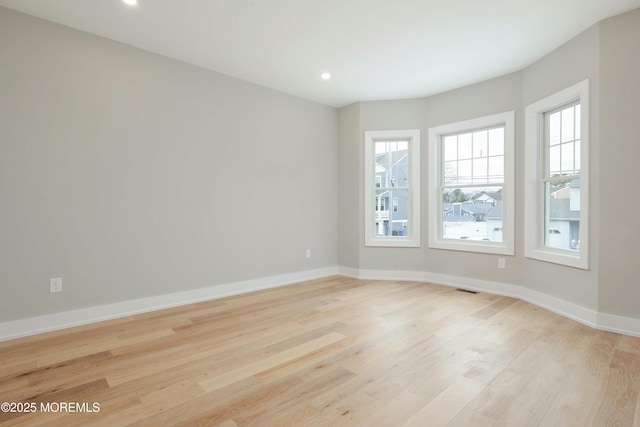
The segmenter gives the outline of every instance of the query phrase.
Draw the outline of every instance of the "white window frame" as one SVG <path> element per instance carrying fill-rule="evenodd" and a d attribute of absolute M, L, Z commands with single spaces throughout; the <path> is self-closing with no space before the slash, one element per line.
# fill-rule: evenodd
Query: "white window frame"
<path fill-rule="evenodd" d="M 590 192 L 589 149 L 590 143 L 589 126 L 589 79 L 549 96 L 526 107 L 525 112 L 525 192 L 525 257 L 587 270 L 589 270 L 589 199 Z M 545 198 L 543 185 L 545 161 L 544 153 L 545 143 L 545 113 L 579 100 L 581 106 L 580 111 L 581 126 L 580 161 L 580 249 L 577 251 L 552 248 L 545 246 L 544 234 Z"/>
<path fill-rule="evenodd" d="M 405 130 L 365 131 L 364 164 L 365 177 L 364 182 L 365 246 L 384 247 L 420 247 L 420 129 Z M 376 141 L 408 141 L 408 151 L 409 155 L 408 164 L 409 185 L 408 190 L 408 235 L 402 236 L 375 236 L 375 193 L 376 189 L 375 170 L 375 145 Z"/>
<path fill-rule="evenodd" d="M 514 171 L 515 163 L 515 112 L 511 111 L 469 120 L 429 128 L 429 238 L 428 243 L 430 248 L 508 255 L 514 255 L 515 225 L 514 215 L 515 185 Z M 503 242 L 493 242 L 446 239 L 442 239 L 442 228 L 443 224 L 442 215 L 442 141 L 444 136 L 489 128 L 495 126 L 504 126 L 504 159 L 503 210 L 502 228 L 503 232 Z"/>

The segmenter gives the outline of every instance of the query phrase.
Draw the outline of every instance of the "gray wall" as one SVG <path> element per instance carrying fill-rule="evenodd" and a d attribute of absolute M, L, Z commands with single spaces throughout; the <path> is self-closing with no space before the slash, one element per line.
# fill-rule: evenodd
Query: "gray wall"
<path fill-rule="evenodd" d="M 637 217 L 640 210 L 640 198 L 638 194 L 638 166 L 640 156 L 640 8 L 628 13 L 603 21 L 600 27 L 601 59 L 600 64 L 601 90 L 600 115 L 600 131 L 601 147 L 599 159 L 602 173 L 600 178 L 601 198 L 601 221 L 599 295 L 599 308 L 602 312 L 640 318 L 640 271 L 639 266 L 640 222 Z"/>
<path fill-rule="evenodd" d="M 339 216 L 338 221 L 338 262 L 340 266 L 352 268 L 359 268 L 359 249 L 361 238 L 360 218 L 362 217 L 360 190 L 360 184 L 362 177 L 359 160 L 362 150 L 359 143 L 360 104 L 353 104 L 339 110 L 339 140 L 343 142 L 339 146 L 338 177 L 339 186 L 338 193 Z"/>
<path fill-rule="evenodd" d="M 337 265 L 337 110 L 5 9 L 0 10 L 0 322 L 72 309 L 267 276 Z M 63 277 L 64 292 L 49 295 L 49 277 Z M 306 248 L 312 249 L 312 259 L 305 259 Z"/>

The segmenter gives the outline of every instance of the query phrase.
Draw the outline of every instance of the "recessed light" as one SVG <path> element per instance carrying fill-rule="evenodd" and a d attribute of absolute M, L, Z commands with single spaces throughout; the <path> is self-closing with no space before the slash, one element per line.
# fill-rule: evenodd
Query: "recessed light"
<path fill-rule="evenodd" d="M 331 78 L 331 74 L 327 72 L 325 72 L 321 74 L 321 78 L 324 80 L 329 80 Z"/>
<path fill-rule="evenodd" d="M 131 6 L 134 6 L 138 4 L 138 1 L 136 0 L 123 0 L 124 3 Z"/>

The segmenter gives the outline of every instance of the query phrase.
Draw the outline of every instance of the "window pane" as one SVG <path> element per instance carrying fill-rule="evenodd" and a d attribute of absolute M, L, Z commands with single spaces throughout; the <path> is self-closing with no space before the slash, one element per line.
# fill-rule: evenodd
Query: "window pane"
<path fill-rule="evenodd" d="M 392 196 L 392 204 L 389 215 L 389 221 L 391 225 L 391 236 L 404 236 L 408 235 L 408 214 L 409 210 L 408 201 L 408 190 L 394 190 Z"/>
<path fill-rule="evenodd" d="M 387 168 L 388 167 L 389 159 L 388 149 L 389 143 L 387 142 L 375 142 L 375 167 L 376 183 L 380 183 L 379 187 L 388 187 L 389 172 Z"/>
<path fill-rule="evenodd" d="M 444 160 L 447 161 L 456 160 L 458 156 L 457 147 L 457 136 L 449 136 L 444 138 L 443 142 L 444 148 Z"/>
<path fill-rule="evenodd" d="M 545 246 L 551 248 L 578 251 L 580 246 L 580 235 L 579 231 L 580 217 L 580 180 L 565 181 L 561 180 L 545 183 L 545 226 L 544 230 L 545 240 Z"/>
<path fill-rule="evenodd" d="M 480 130 L 457 135 L 451 135 L 441 139 L 444 152 L 443 175 L 443 186 L 488 184 L 486 183 L 502 183 L 504 179 L 504 127 Z M 459 157 L 457 161 L 454 155 L 456 152 Z"/>
<path fill-rule="evenodd" d="M 400 186 L 405 187 L 409 186 L 408 179 L 408 141 L 385 141 L 375 143 L 375 165 L 376 183 L 380 183 L 378 187 L 387 188 Z"/>
<path fill-rule="evenodd" d="M 471 132 L 466 134 L 462 134 L 458 136 L 458 159 L 468 159 L 472 157 L 472 136 Z"/>
<path fill-rule="evenodd" d="M 409 190 L 377 190 L 375 200 L 375 236 L 406 236 L 408 232 L 408 214 L 409 210 L 408 199 Z"/>
<path fill-rule="evenodd" d="M 489 179 L 494 182 L 499 180 L 500 182 L 504 180 L 504 156 L 497 156 L 495 157 L 490 157 L 488 160 L 488 171 Z"/>
<path fill-rule="evenodd" d="M 504 155 L 504 128 L 497 128 L 489 130 L 489 145 L 488 143 L 489 155 L 491 156 Z"/>
<path fill-rule="evenodd" d="M 574 107 L 569 107 L 569 108 L 562 110 L 561 125 L 562 142 L 570 141 L 574 139 L 574 125 L 575 127 L 574 118 Z"/>
<path fill-rule="evenodd" d="M 487 158 L 473 159 L 473 178 L 474 184 L 481 184 L 487 182 L 488 164 Z"/>
<path fill-rule="evenodd" d="M 580 112 L 580 105 L 575 105 L 563 109 L 549 116 L 549 127 L 547 136 L 550 146 L 547 152 L 548 177 L 578 174 L 580 170 L 579 140 Z"/>
<path fill-rule="evenodd" d="M 376 190 L 375 205 L 375 210 L 380 212 L 388 210 L 388 204 L 390 192 L 389 190 Z"/>
<path fill-rule="evenodd" d="M 390 232 L 389 223 L 390 219 L 389 204 L 391 193 L 389 190 L 376 190 L 375 205 L 375 236 L 389 236 Z"/>
<path fill-rule="evenodd" d="M 502 186 L 480 188 L 476 187 L 467 188 L 445 189 L 442 195 L 442 238 L 448 239 L 503 242 L 502 229 L 503 219 L 502 196 Z"/>
<path fill-rule="evenodd" d="M 569 142 L 570 143 L 565 143 L 561 145 L 561 165 L 562 173 L 567 174 L 574 174 L 574 166 L 573 159 L 574 161 L 573 149 L 574 151 L 573 143 Z"/>
<path fill-rule="evenodd" d="M 444 166 L 444 185 L 453 185 L 457 184 L 457 176 L 458 174 L 457 161 L 452 161 L 450 162 L 446 162 Z"/>
<path fill-rule="evenodd" d="M 392 169 L 391 167 L 392 172 L 391 187 L 409 187 L 409 182 L 408 157 L 409 157 L 407 148 L 402 148 L 402 145 L 399 145 L 399 150 L 393 154 Z"/>
<path fill-rule="evenodd" d="M 474 132 L 473 135 L 473 158 L 483 157 L 487 157 L 488 153 L 487 154 L 488 140 L 488 131 L 484 131 Z"/>
<path fill-rule="evenodd" d="M 472 160 L 463 160 L 458 162 L 458 182 L 463 183 L 470 184 L 472 179 Z"/>

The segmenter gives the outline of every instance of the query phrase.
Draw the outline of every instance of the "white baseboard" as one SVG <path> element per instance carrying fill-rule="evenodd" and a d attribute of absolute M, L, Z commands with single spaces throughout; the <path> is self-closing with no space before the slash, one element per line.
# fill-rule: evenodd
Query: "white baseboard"
<path fill-rule="evenodd" d="M 640 319 L 633 318 L 598 312 L 540 292 L 517 285 L 443 274 L 415 271 L 358 269 L 350 267 L 336 266 L 225 284 L 169 294 L 80 309 L 0 323 L 0 341 L 8 340 L 87 324 L 214 299 L 303 282 L 339 274 L 345 276 L 365 280 L 394 280 L 426 282 L 470 290 L 517 298 L 594 328 L 611 332 L 640 337 Z"/>
<path fill-rule="evenodd" d="M 579 322 L 584 324 L 593 328 L 597 327 L 597 312 L 586 308 L 549 295 L 518 285 L 476 279 L 464 277 L 428 273 L 426 276 L 426 281 L 449 286 L 488 293 L 520 299 L 555 313 Z"/>
<path fill-rule="evenodd" d="M 469 290 L 489 293 L 497 295 L 519 298 L 521 293 L 520 286 L 497 282 L 483 280 L 465 277 L 433 273 L 425 273 L 425 281 L 432 283 Z"/>
<path fill-rule="evenodd" d="M 555 313 L 576 321 L 593 328 L 600 329 L 597 319 L 598 315 L 597 311 L 578 305 L 572 303 L 525 287 L 521 287 L 521 292 L 520 299 Z"/>
<path fill-rule="evenodd" d="M 372 270 L 362 269 L 357 272 L 358 279 L 369 280 L 383 280 L 406 281 L 425 281 L 425 273 L 418 271 L 385 270 Z"/>
<path fill-rule="evenodd" d="M 637 337 L 640 337 L 640 319 L 626 317 L 605 313 L 598 313 L 598 329 Z"/>
<path fill-rule="evenodd" d="M 344 276 L 356 279 L 359 279 L 359 270 L 356 268 L 341 266 L 337 267 L 338 270 L 338 274 Z"/>
<path fill-rule="evenodd" d="M 603 313 L 563 300 L 559 298 L 518 285 L 488 281 L 473 278 L 426 272 L 412 271 L 359 269 L 339 266 L 337 270 L 339 274 L 354 278 L 366 280 L 394 280 L 421 281 L 453 287 L 511 297 L 525 301 L 593 328 L 633 336 L 640 337 L 640 319 L 626 317 Z"/>
<path fill-rule="evenodd" d="M 0 323 L 0 341 L 8 340 L 97 322 L 199 302 L 297 283 L 304 281 L 317 279 L 338 274 L 338 267 L 323 268 L 256 279 L 225 284 L 162 295 L 103 305 Z"/>

